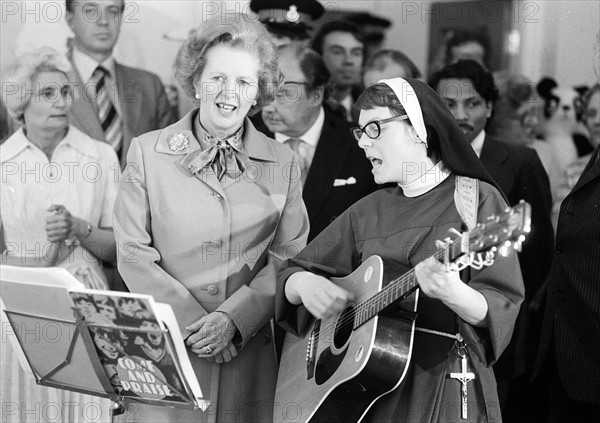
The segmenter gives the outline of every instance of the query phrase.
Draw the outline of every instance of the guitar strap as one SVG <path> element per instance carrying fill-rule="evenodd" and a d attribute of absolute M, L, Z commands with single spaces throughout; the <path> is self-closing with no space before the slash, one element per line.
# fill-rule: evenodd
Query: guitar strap
<path fill-rule="evenodd" d="M 469 177 L 457 175 L 455 179 L 455 184 L 454 199 L 457 210 L 466 226 L 469 231 L 475 228 L 477 221 L 477 214 L 479 203 L 479 180 Z"/>
<path fill-rule="evenodd" d="M 461 218 L 469 231 L 475 228 L 477 221 L 477 215 L 479 203 L 479 180 L 469 177 L 457 175 L 455 179 L 455 184 L 454 199 L 456 207 Z M 463 282 L 468 283 L 470 279 L 470 267 L 467 267 L 459 273 Z"/>

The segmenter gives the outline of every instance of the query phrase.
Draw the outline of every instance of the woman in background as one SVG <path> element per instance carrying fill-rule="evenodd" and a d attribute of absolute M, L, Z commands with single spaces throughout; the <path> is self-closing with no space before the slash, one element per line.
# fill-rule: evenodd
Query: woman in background
<path fill-rule="evenodd" d="M 99 260 L 113 262 L 117 259 L 112 224 L 112 214 L 120 173 L 117 156 L 108 144 L 93 139 L 69 124 L 68 113 L 72 103 L 72 89 L 68 77 L 71 68 L 69 62 L 53 49 L 45 47 L 17 58 L 13 64 L 5 69 L 2 79 L 2 99 L 12 117 L 24 125 L 0 146 L 0 160 L 3 179 L 0 189 L 0 242 L 2 250 L 2 264 L 32 267 L 64 267 L 88 288 L 109 289 Z M 37 404 L 41 407 L 51 403 L 60 405 L 61 421 L 83 421 L 82 408 L 84 404 L 96 402 L 101 413 L 109 413 L 108 401 L 38 386 L 19 366 L 17 359 L 9 345 L 5 343 L 2 356 L 2 383 L 3 405 L 12 402 L 17 403 L 21 419 L 39 421 L 39 416 L 25 412 Z M 79 406 L 68 406 L 70 402 Z"/>

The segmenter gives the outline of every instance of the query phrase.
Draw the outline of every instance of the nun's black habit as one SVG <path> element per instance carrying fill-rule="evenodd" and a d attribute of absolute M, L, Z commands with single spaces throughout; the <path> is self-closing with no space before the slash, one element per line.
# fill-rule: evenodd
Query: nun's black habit
<path fill-rule="evenodd" d="M 281 326 L 294 333 L 303 331 L 310 317 L 304 306 L 292 306 L 285 297 L 284 288 L 286 280 L 292 273 L 307 270 L 326 276 L 347 276 L 372 254 L 399 264 L 398 275 L 408 271 L 435 252 L 435 241 L 447 238 L 449 228 L 465 229 L 454 200 L 456 174 L 480 179 L 478 220 L 483 222 L 488 215 L 502 213 L 507 204 L 471 148 L 451 114 L 436 93 L 420 81 L 404 79 L 412 86 L 420 104 L 429 144 L 438 142 L 440 159 L 451 172 L 444 181 L 429 191 L 416 197 L 407 197 L 399 187 L 382 189 L 357 202 L 330 225 L 281 270 L 278 277 L 276 301 L 276 319 Z M 509 342 L 524 293 L 524 289 L 516 254 L 512 252 L 506 257 L 497 259 L 493 266 L 470 271 L 469 286 L 481 293 L 488 303 L 487 328 L 475 328 L 461 319 L 442 302 L 420 293 L 416 326 L 450 334 L 461 333 L 468 345 L 468 370 L 477 377 L 468 384 L 468 420 L 461 420 L 461 383 L 449 377 L 450 372 L 461 372 L 461 361 L 455 354 L 454 341 L 447 337 L 416 331 L 410 367 L 401 387 L 384 396 L 373 405 L 364 421 L 373 422 L 501 422 L 500 409 L 492 366 Z M 303 408 L 313 404 L 298 404 Z M 276 414 L 274 421 L 282 420 Z"/>

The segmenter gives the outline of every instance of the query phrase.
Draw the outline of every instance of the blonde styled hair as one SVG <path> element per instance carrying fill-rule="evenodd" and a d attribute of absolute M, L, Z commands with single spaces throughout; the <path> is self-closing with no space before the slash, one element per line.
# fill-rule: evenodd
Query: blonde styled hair
<path fill-rule="evenodd" d="M 10 115 L 19 122 L 23 123 L 23 114 L 29 102 L 34 91 L 34 82 L 38 75 L 43 72 L 61 72 L 68 76 L 72 68 L 68 60 L 57 51 L 49 47 L 42 47 L 38 49 L 18 56 L 12 64 L 5 67 L 2 73 L 1 97 Z"/>
<path fill-rule="evenodd" d="M 246 51 L 256 56 L 259 61 L 258 87 L 257 104 L 250 109 L 249 116 L 255 113 L 263 106 L 271 103 L 282 79 L 279 69 L 277 58 L 277 50 L 269 34 L 261 23 L 244 14 L 238 13 L 234 13 L 223 16 L 217 16 L 206 21 L 190 35 L 188 39 L 179 50 L 175 64 L 175 77 L 183 90 L 190 98 L 195 98 L 195 86 L 206 66 L 207 55 L 211 48 L 221 45 Z"/>

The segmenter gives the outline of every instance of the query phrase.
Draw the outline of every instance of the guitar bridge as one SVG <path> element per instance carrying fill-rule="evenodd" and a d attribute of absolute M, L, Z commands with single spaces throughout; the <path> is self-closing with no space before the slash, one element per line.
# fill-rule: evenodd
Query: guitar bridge
<path fill-rule="evenodd" d="M 318 345 L 319 334 L 320 330 L 321 320 L 316 320 L 312 331 L 308 341 L 306 357 L 307 367 L 307 380 L 314 378 L 315 368 L 315 357 Z"/>

